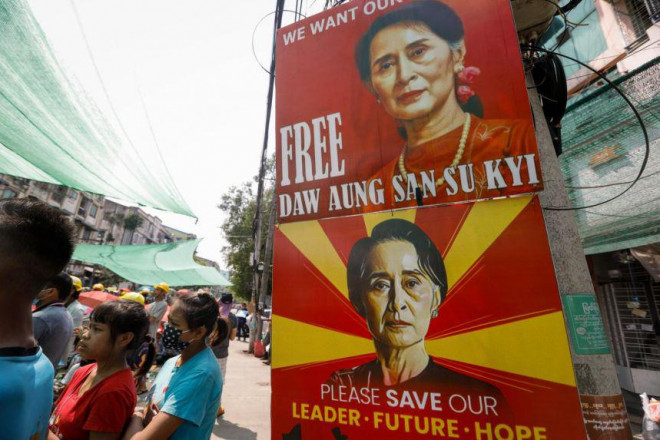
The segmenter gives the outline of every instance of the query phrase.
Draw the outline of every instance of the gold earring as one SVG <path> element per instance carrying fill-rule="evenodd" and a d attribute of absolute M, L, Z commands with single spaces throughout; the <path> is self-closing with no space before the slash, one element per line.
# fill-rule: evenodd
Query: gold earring
<path fill-rule="evenodd" d="M 464 65 L 460 62 L 459 62 L 455 65 L 454 69 L 455 73 L 459 73 L 464 70 Z"/>
<path fill-rule="evenodd" d="M 434 309 L 431 316 L 433 318 L 437 318 L 438 314 L 438 310 L 436 309 Z"/>

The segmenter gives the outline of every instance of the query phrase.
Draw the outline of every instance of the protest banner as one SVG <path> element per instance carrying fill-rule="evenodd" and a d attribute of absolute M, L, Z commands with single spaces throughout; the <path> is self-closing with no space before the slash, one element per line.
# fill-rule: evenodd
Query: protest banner
<path fill-rule="evenodd" d="M 281 29 L 277 34 L 276 115 L 278 219 L 281 223 L 409 207 L 470 201 L 540 191 L 542 182 L 535 137 L 516 32 L 508 0 L 448 1 L 363 0 L 350 2 Z"/>
<path fill-rule="evenodd" d="M 503 439 L 585 439 L 585 433 L 559 294 L 538 197 L 522 196 L 507 199 L 402 210 L 282 224 L 275 230 L 274 276 L 273 280 L 272 437 L 287 439 L 388 439 L 455 438 L 480 440 Z"/>

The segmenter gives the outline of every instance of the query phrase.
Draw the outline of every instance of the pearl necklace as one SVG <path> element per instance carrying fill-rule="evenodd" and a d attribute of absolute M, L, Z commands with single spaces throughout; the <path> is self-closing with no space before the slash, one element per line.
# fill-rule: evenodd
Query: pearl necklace
<path fill-rule="evenodd" d="M 463 128 L 457 151 L 450 167 L 452 168 L 457 166 L 464 153 L 471 124 L 470 114 L 466 112 L 466 117 Z M 408 180 L 408 174 L 405 168 L 404 160 L 408 145 L 406 144 L 401 152 L 398 163 L 399 172 L 406 181 Z M 436 186 L 442 186 L 445 181 L 444 176 L 443 176 L 436 180 Z"/>

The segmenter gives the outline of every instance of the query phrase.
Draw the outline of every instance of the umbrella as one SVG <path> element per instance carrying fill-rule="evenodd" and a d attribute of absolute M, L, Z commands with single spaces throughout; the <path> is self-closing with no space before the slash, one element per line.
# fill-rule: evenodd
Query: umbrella
<path fill-rule="evenodd" d="M 138 290 L 138 292 L 145 290 L 152 292 L 154 290 L 152 286 L 143 285 L 145 286 L 141 286 Z"/>
<path fill-rule="evenodd" d="M 102 303 L 112 300 L 118 299 L 118 297 L 110 293 L 105 292 L 101 291 L 89 291 L 87 292 L 82 292 L 79 296 L 79 302 L 82 304 L 92 308 Z"/>

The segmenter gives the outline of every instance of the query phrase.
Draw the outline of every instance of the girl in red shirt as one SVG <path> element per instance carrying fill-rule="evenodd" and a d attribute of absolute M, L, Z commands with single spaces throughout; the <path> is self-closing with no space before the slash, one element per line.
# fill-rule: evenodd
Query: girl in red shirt
<path fill-rule="evenodd" d="M 70 383 L 56 402 L 50 421 L 49 440 L 106 440 L 119 439 L 137 403 L 137 396 L 133 375 L 126 362 L 126 354 L 138 346 L 148 330 L 149 320 L 144 308 L 136 302 L 117 300 L 104 303 L 96 307 L 91 315 L 90 327 L 84 332 L 78 350 L 83 360 L 93 359 L 97 362 L 80 368 L 74 375 Z"/>

